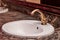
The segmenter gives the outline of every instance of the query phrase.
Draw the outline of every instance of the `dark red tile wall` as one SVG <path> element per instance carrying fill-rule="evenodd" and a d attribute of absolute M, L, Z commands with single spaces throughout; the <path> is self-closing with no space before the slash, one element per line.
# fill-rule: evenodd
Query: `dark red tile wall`
<path fill-rule="evenodd" d="M 43 4 L 46 4 L 55 6 L 59 6 L 60 8 L 60 0 L 41 0 Z"/>

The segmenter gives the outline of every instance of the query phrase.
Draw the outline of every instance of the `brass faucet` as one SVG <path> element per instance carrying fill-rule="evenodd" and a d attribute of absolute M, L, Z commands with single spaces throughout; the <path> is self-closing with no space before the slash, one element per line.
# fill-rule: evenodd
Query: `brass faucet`
<path fill-rule="evenodd" d="M 35 13 L 35 12 L 39 12 L 41 14 L 39 15 L 41 19 L 41 23 L 42 25 L 46 25 L 48 21 L 47 20 L 47 19 L 43 13 L 38 9 L 36 9 L 31 12 L 32 17 Z"/>

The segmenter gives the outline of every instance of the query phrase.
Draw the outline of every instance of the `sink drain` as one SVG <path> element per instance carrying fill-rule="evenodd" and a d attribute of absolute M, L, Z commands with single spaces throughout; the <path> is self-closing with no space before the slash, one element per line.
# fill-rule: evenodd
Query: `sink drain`
<path fill-rule="evenodd" d="M 38 26 L 37 29 L 39 29 Z"/>

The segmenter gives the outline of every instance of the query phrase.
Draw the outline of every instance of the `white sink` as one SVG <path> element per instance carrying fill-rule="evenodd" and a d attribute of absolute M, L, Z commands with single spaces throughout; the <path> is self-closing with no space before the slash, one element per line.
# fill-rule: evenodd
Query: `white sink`
<path fill-rule="evenodd" d="M 17 21 L 9 22 L 7 23 L 2 26 L 2 30 L 6 33 L 9 33 L 7 34 L 12 35 L 21 37 L 25 38 L 23 37 L 31 38 L 44 37 L 46 37 L 54 33 L 54 27 L 48 23 L 46 24 L 48 25 L 41 25 L 41 22 L 36 20 L 19 20 L 21 21 Z"/>

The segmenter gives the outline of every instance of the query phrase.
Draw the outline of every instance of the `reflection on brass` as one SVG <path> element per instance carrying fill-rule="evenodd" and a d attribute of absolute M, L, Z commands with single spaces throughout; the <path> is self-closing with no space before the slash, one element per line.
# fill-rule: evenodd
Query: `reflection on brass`
<path fill-rule="evenodd" d="M 40 15 L 39 15 L 41 19 L 42 24 L 45 25 L 46 25 L 48 21 L 47 20 L 47 19 L 43 13 L 38 9 L 36 9 L 31 12 L 32 17 L 35 13 L 36 12 L 40 13 Z"/>

